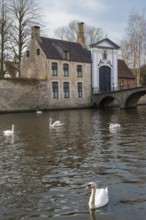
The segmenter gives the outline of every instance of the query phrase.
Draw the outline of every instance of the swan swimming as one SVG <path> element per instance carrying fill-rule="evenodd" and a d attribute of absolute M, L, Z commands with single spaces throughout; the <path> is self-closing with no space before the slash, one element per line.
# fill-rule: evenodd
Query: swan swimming
<path fill-rule="evenodd" d="M 85 189 L 88 190 L 86 189 L 91 189 L 91 194 L 89 199 L 89 203 L 88 204 L 90 209 L 95 209 L 105 206 L 107 203 L 108 205 L 109 200 L 108 195 L 108 187 L 104 188 L 102 188 L 98 189 L 96 183 L 94 182 L 90 182 Z"/>
<path fill-rule="evenodd" d="M 42 114 L 42 111 L 38 109 L 37 109 L 36 113 L 38 114 Z"/>
<path fill-rule="evenodd" d="M 122 126 L 120 124 L 110 123 L 109 128 L 110 129 L 118 129 Z"/>
<path fill-rule="evenodd" d="M 64 124 L 59 121 L 55 121 L 52 125 L 52 118 L 49 118 L 49 123 L 50 127 L 58 127 L 63 125 Z"/>
<path fill-rule="evenodd" d="M 14 125 L 12 125 L 12 129 L 11 130 L 7 130 L 3 131 L 4 135 L 10 135 L 14 134 Z"/>

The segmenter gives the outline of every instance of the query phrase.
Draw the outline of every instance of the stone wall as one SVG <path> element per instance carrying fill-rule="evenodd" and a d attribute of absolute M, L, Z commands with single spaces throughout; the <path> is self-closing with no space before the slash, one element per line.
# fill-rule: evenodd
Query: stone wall
<path fill-rule="evenodd" d="M 47 85 L 46 81 L 29 80 L 13 79 L 6 79 L 4 80 L 0 80 L 0 112 L 4 112 L 27 111 L 31 111 L 36 110 L 37 106 L 42 109 L 47 109 L 48 107 Z"/>
<path fill-rule="evenodd" d="M 73 97 L 65 100 L 62 96 L 58 99 L 53 99 L 51 95 L 51 83 L 48 81 L 42 80 L 20 79 L 1 79 L 0 82 L 0 112 L 11 112 L 32 111 L 36 111 L 38 105 L 39 109 L 45 110 L 66 109 L 77 108 L 90 107 L 91 105 L 91 98 L 90 96 L 80 99 L 76 97 Z"/>

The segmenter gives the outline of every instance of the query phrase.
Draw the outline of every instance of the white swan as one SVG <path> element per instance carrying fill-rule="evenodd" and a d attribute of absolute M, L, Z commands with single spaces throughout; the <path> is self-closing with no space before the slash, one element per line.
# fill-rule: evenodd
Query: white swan
<path fill-rule="evenodd" d="M 59 121 L 55 121 L 52 125 L 52 118 L 49 118 L 49 126 L 52 127 L 58 127 L 63 125 L 64 124 Z"/>
<path fill-rule="evenodd" d="M 10 135 L 14 134 L 14 125 L 12 125 L 12 129 L 11 130 L 7 130 L 3 131 L 4 135 Z"/>
<path fill-rule="evenodd" d="M 42 114 L 42 111 L 38 109 L 37 109 L 36 113 L 38 114 Z"/>
<path fill-rule="evenodd" d="M 102 188 L 98 189 L 96 183 L 92 182 L 91 182 L 87 185 L 86 189 L 91 189 L 91 194 L 89 199 L 89 203 L 88 204 L 90 209 L 95 209 L 105 206 L 107 203 L 108 205 L 109 200 L 108 195 L 108 188 L 106 187 L 107 188 Z"/>
<path fill-rule="evenodd" d="M 112 123 L 110 123 L 109 128 L 110 129 L 118 129 L 122 126 L 120 124 Z"/>

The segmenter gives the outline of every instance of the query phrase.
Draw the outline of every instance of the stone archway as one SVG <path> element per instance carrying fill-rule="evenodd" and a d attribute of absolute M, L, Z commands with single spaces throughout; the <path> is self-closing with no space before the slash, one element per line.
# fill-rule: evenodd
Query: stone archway
<path fill-rule="evenodd" d="M 100 92 L 107 92 L 111 91 L 111 68 L 107 66 L 101 66 L 99 69 L 99 88 Z"/>

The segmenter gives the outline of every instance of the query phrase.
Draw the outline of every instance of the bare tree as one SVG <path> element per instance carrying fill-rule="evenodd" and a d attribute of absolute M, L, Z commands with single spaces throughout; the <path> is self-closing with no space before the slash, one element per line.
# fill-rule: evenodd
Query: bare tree
<path fill-rule="evenodd" d="M 69 23 L 68 26 L 61 27 L 55 30 L 55 36 L 60 39 L 62 40 L 66 40 L 75 42 L 77 38 L 77 21 L 73 21 Z"/>
<path fill-rule="evenodd" d="M 100 28 L 97 28 L 93 26 L 85 25 L 85 34 L 86 44 L 89 45 L 93 44 L 97 42 L 103 38 L 106 37 L 107 34 Z"/>
<path fill-rule="evenodd" d="M 11 14 L 13 21 L 13 28 L 11 32 L 11 45 L 14 55 L 14 56 L 17 61 L 19 75 L 21 75 L 20 70 L 21 61 L 23 54 L 25 48 L 26 48 L 30 34 L 30 27 L 34 25 L 39 25 L 41 21 L 40 20 L 40 14 L 38 5 L 34 3 L 34 0 L 10 0 L 10 6 Z"/>
<path fill-rule="evenodd" d="M 10 31 L 11 23 L 10 19 L 8 15 L 9 14 L 8 7 L 5 0 L 0 0 L 0 78 L 4 78 L 5 68 L 4 66 L 6 57 L 7 53 L 6 55 L 6 51 L 8 48 L 9 32 Z"/>
<path fill-rule="evenodd" d="M 79 21 L 73 21 L 69 23 L 68 26 L 61 27 L 55 30 L 55 36 L 60 39 L 62 40 L 66 40 L 74 42 L 76 42 L 77 38 L 77 33 L 78 29 L 77 24 Z M 106 35 L 102 29 L 87 25 L 86 23 L 84 27 L 84 32 L 86 44 L 87 46 L 91 44 L 95 43 L 100 40 L 104 37 L 106 36 Z"/>
<path fill-rule="evenodd" d="M 146 27 L 145 10 L 144 12 L 140 14 L 135 12 L 132 12 L 132 14 L 130 14 L 128 22 L 127 31 L 126 35 L 125 40 L 122 41 L 121 48 L 123 58 L 129 65 L 134 71 L 135 75 L 137 79 L 137 86 L 140 86 L 141 82 L 140 70 L 142 65 L 144 64 L 146 55 L 145 51 L 146 47 Z"/>
<path fill-rule="evenodd" d="M 61 27 L 55 30 L 55 36 L 61 40 L 65 40 L 66 38 L 66 27 Z"/>
<path fill-rule="evenodd" d="M 120 45 L 121 43 L 121 54 L 125 62 L 126 62 L 129 67 L 132 67 L 133 65 L 133 63 L 131 59 L 131 51 L 130 42 L 126 39 L 122 39 Z"/>

